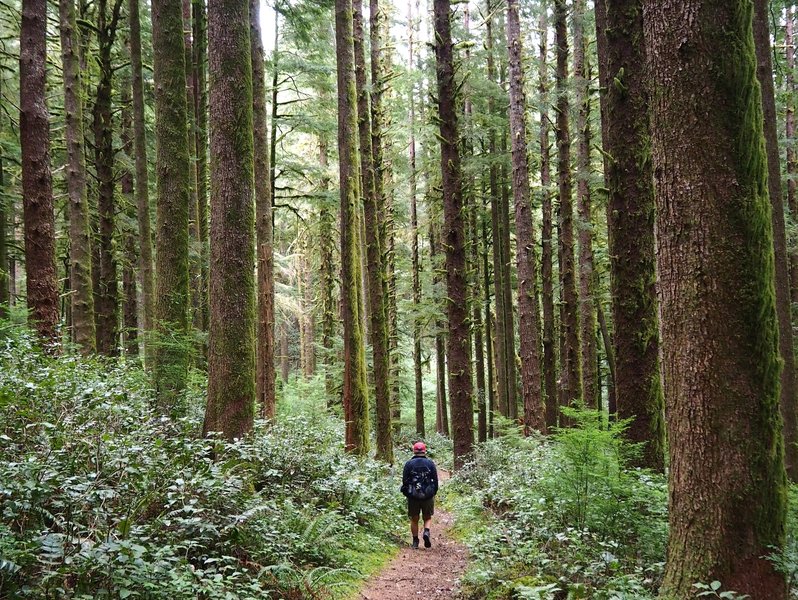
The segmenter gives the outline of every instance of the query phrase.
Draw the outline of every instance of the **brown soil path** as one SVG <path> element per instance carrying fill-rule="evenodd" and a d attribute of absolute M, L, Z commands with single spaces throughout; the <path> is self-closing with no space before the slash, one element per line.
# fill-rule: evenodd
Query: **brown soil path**
<path fill-rule="evenodd" d="M 436 506 L 431 529 L 432 548 L 428 549 L 423 547 L 423 540 L 418 550 L 414 550 L 407 546 L 401 549 L 397 556 L 379 573 L 372 577 L 364 586 L 357 597 L 360 600 L 395 600 L 413 598 L 428 600 L 456 599 L 456 582 L 466 568 L 468 556 L 466 547 L 456 541 L 450 536 L 448 530 L 453 526 L 453 517 Z M 441 473 L 441 480 L 448 478 L 448 473 Z M 410 537 L 408 525 L 408 545 Z"/>

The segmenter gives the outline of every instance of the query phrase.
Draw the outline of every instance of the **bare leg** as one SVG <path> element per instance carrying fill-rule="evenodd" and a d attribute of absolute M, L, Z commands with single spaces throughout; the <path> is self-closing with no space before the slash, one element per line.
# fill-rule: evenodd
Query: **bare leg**
<path fill-rule="evenodd" d="M 415 516 L 410 518 L 411 524 L 411 533 L 414 538 L 418 538 L 419 528 L 419 516 Z M 426 520 L 425 525 L 426 527 Z"/>
<path fill-rule="evenodd" d="M 429 529 L 431 524 L 432 519 L 431 517 L 429 518 L 424 520 L 424 527 L 425 529 Z"/>

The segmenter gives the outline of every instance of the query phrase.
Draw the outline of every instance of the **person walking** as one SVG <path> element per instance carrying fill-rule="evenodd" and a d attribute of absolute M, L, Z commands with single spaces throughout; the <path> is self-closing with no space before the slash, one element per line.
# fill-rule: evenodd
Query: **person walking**
<path fill-rule="evenodd" d="M 401 492 L 407 497 L 407 510 L 410 521 L 412 540 L 412 548 L 416 550 L 419 546 L 419 515 L 422 514 L 424 523 L 423 536 L 425 548 L 431 548 L 430 528 L 432 517 L 434 513 L 434 499 L 438 489 L 438 476 L 435 463 L 426 456 L 427 450 L 425 443 L 419 441 L 413 445 L 413 457 L 404 464 Z"/>

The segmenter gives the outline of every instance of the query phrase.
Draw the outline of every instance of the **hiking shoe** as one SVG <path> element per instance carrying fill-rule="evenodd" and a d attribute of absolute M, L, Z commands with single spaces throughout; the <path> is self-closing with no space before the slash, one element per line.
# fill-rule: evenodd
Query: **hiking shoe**
<path fill-rule="evenodd" d="M 430 531 L 429 529 L 425 529 L 423 533 L 423 537 L 424 543 L 425 548 L 430 548 L 431 546 Z"/>
<path fill-rule="evenodd" d="M 418 549 L 419 547 L 419 538 L 417 537 L 413 537 L 411 548 L 414 549 Z"/>

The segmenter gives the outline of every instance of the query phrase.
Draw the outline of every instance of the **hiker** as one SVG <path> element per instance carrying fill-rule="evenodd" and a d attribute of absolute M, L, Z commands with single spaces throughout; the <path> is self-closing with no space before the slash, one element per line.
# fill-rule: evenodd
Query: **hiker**
<path fill-rule="evenodd" d="M 414 444 L 413 449 L 414 456 L 404 464 L 401 492 L 406 496 L 408 505 L 408 515 L 411 521 L 412 549 L 418 549 L 419 545 L 419 513 L 423 515 L 424 526 L 423 537 L 425 548 L 431 548 L 430 529 L 431 520 L 434 513 L 434 498 L 438 490 L 438 479 L 437 470 L 434 462 L 426 456 L 427 449 L 425 444 L 419 441 Z"/>

